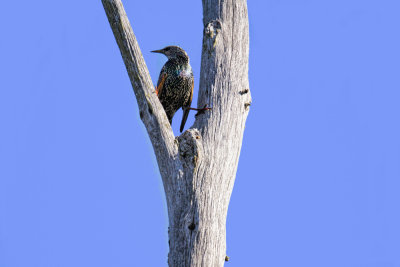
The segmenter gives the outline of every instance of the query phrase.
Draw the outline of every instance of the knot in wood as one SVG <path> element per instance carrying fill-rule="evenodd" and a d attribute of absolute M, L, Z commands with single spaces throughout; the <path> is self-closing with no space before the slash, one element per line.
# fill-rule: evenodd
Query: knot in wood
<path fill-rule="evenodd" d="M 251 105 L 251 101 L 250 101 L 248 102 L 247 102 L 244 104 L 245 110 L 248 110 Z"/>
<path fill-rule="evenodd" d="M 210 38 L 214 38 L 219 32 L 221 28 L 221 24 L 219 20 L 211 20 L 205 27 L 205 35 L 209 37 Z"/>
<path fill-rule="evenodd" d="M 204 48 L 209 52 L 209 56 L 211 56 L 211 51 L 215 50 L 218 40 L 217 38 L 219 33 L 222 27 L 221 24 L 222 23 L 218 20 L 213 20 L 208 23 L 205 26 L 204 32 L 203 47 Z"/>
<path fill-rule="evenodd" d="M 196 165 L 196 163 L 199 157 L 200 147 L 200 142 L 199 138 L 200 134 L 198 130 L 196 129 L 190 129 L 186 131 L 182 134 L 182 135 L 178 137 L 179 145 L 179 154 L 180 158 L 186 167 L 188 167 L 188 165 L 192 166 Z"/>

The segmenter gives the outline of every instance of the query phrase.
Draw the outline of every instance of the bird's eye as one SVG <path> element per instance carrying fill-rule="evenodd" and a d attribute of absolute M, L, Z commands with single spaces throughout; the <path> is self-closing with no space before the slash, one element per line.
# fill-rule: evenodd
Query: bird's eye
<path fill-rule="evenodd" d="M 164 51 L 169 51 L 170 49 L 170 47 L 168 47 L 164 49 L 166 50 Z"/>

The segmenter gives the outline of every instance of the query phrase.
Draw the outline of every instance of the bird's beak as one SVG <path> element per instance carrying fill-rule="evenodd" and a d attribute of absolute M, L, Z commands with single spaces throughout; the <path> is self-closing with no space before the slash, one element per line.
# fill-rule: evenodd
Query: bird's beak
<path fill-rule="evenodd" d="M 163 52 L 162 48 L 161 50 L 156 50 L 150 52 L 157 53 L 163 53 Z"/>

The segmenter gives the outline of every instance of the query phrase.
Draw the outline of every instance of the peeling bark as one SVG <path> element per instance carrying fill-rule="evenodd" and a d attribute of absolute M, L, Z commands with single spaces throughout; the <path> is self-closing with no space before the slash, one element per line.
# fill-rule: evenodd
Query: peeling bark
<path fill-rule="evenodd" d="M 168 266 L 179 267 L 215 267 L 223 266 L 226 258 L 226 216 L 235 178 L 246 120 L 251 102 L 248 78 L 249 33 L 246 0 L 203 0 L 203 19 L 204 25 L 201 70 L 198 107 L 211 106 L 212 109 L 197 116 L 193 126 L 181 135 L 175 138 L 165 113 L 155 93 L 150 76 L 134 34 L 120 0 L 101 0 L 120 50 L 133 87 L 139 108 L 140 116 L 147 130 L 156 156 L 166 195 L 169 220 L 169 239 L 170 251 L 168 257 Z"/>

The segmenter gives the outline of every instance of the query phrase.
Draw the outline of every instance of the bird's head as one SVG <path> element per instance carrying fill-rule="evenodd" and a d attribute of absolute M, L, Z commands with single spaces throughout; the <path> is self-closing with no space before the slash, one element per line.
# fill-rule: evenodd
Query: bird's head
<path fill-rule="evenodd" d="M 151 52 L 164 54 L 169 59 L 177 59 L 175 58 L 189 59 L 187 53 L 181 48 L 177 46 L 168 46 L 164 48 L 163 49 L 151 51 Z"/>

